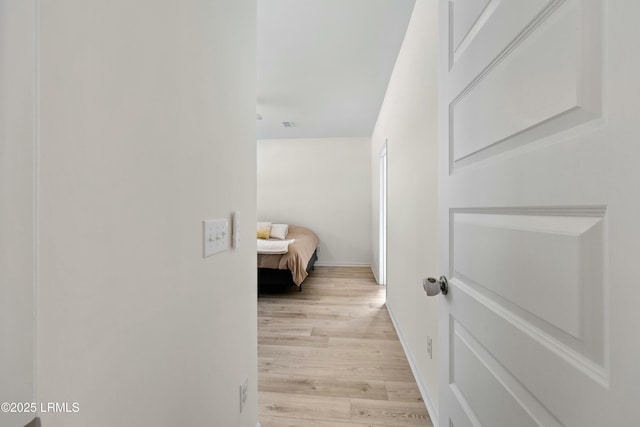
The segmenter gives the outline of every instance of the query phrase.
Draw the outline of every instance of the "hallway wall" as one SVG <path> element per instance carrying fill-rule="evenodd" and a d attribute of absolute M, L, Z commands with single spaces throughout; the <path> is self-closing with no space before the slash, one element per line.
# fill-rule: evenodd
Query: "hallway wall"
<path fill-rule="evenodd" d="M 438 394 L 438 299 L 426 297 L 421 285 L 422 278 L 438 274 L 437 237 L 437 201 L 438 197 L 437 182 L 437 71 L 438 4 L 431 0 L 417 0 L 405 39 L 398 57 L 372 138 L 372 218 L 372 255 L 376 269 L 378 265 L 378 198 L 379 156 L 380 148 L 387 139 L 388 173 L 388 221 L 387 304 L 413 366 L 427 406 L 433 418 L 437 418 Z M 433 339 L 433 359 L 427 357 L 427 336 Z"/>
<path fill-rule="evenodd" d="M 247 0 L 186 0 L 178 2 L 136 1 L 59 0 L 41 3 L 40 26 L 40 253 L 38 378 L 40 399 L 45 402 L 79 402 L 79 413 L 42 413 L 43 425 L 50 427 L 154 425 L 168 427 L 205 425 L 256 426 L 256 259 L 252 224 L 255 220 L 255 2 Z M 229 218 L 234 210 L 240 211 L 244 222 L 240 247 L 203 259 L 203 219 Z M 241 414 L 237 388 L 246 377 L 249 382 L 249 401 Z"/>
<path fill-rule="evenodd" d="M 0 402 L 34 402 L 34 245 L 34 200 L 33 196 L 35 152 L 34 140 L 35 96 L 35 52 L 34 48 L 35 28 L 35 7 L 33 2 L 21 0 L 3 0 L 0 4 L 0 97 Z M 27 413 L 0 413 L 0 427 L 22 426 L 32 419 L 34 415 Z"/>

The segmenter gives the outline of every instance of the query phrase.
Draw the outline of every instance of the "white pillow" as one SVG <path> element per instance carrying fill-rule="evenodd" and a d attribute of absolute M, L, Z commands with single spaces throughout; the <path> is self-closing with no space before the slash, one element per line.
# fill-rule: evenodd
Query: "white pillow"
<path fill-rule="evenodd" d="M 270 237 L 272 238 L 284 240 L 286 237 L 288 233 L 288 224 L 272 224 L 271 227 Z"/>

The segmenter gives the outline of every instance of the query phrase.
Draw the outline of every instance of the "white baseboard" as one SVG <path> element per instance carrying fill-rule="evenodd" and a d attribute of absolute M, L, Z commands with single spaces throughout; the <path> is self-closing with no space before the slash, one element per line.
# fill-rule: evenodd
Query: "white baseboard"
<path fill-rule="evenodd" d="M 408 343 L 406 341 L 399 327 L 395 316 L 391 307 L 387 300 L 386 304 L 387 310 L 389 314 L 408 361 L 417 384 L 423 400 L 431 418 L 434 426 L 439 426 L 438 416 L 438 412 L 430 396 L 424 383 L 418 374 L 418 370 L 414 360 L 409 351 Z"/>
<path fill-rule="evenodd" d="M 373 268 L 373 266 L 371 266 L 371 270 L 376 282 L 376 283 L 380 284 L 380 280 L 378 278 L 377 274 L 376 269 Z"/>
<path fill-rule="evenodd" d="M 371 268 L 371 265 L 369 263 L 349 262 L 323 262 L 317 261 L 314 266 L 327 267 L 367 267 Z"/>

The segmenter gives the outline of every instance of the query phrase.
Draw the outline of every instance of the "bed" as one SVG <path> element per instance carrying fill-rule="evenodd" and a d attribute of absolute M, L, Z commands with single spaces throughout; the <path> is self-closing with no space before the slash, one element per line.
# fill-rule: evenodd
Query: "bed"
<path fill-rule="evenodd" d="M 308 275 L 313 269 L 317 258 L 317 248 L 319 243 L 319 239 L 315 233 L 306 227 L 293 225 L 289 225 L 285 240 L 295 240 L 288 245 L 287 252 L 282 254 L 264 254 L 258 253 L 257 259 L 258 273 L 258 289 L 264 286 L 284 286 L 295 285 L 302 291 L 302 284 Z M 269 241 L 273 241 L 280 240 L 270 238 Z"/>

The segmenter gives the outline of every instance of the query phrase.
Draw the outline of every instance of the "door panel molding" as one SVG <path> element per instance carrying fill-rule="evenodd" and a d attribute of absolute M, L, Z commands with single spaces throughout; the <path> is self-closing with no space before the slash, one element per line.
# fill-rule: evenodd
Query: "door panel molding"
<path fill-rule="evenodd" d="M 609 337 L 608 300 L 609 289 L 606 279 L 607 206 L 588 206 L 451 208 L 449 215 L 449 260 L 448 275 L 451 283 L 467 293 L 485 307 L 528 334 L 540 344 L 566 360 L 602 385 L 608 385 Z M 541 259 L 552 263 L 555 257 L 563 271 L 557 272 L 563 278 L 545 277 L 544 272 L 550 268 L 539 263 Z M 554 253 L 545 258 L 534 258 L 535 253 L 545 252 L 545 247 L 554 248 Z M 481 231 L 470 237 L 462 238 L 469 225 Z M 502 262 L 490 269 L 484 267 L 492 262 L 485 257 L 499 258 Z M 543 273 L 541 277 L 534 277 L 538 270 Z M 520 246 L 513 247 L 513 238 Z M 572 262 L 563 264 L 570 256 Z"/>
<path fill-rule="evenodd" d="M 547 210 L 539 208 L 473 209 L 452 209 L 450 214 L 449 279 L 460 281 L 540 333 L 580 354 L 594 366 L 598 375 L 606 377 L 608 331 L 606 299 L 607 292 L 605 280 L 606 207 L 555 207 Z M 492 264 L 491 259 L 500 259 L 499 265 Z"/>
<path fill-rule="evenodd" d="M 458 390 L 457 394 L 464 397 L 467 409 L 473 411 L 472 417 L 484 421 L 478 425 L 496 426 L 512 426 L 515 419 L 518 423 L 518 427 L 536 426 L 555 427 L 563 427 L 562 423 L 549 412 L 536 398 L 532 393 L 528 390 L 479 342 L 458 322 L 451 318 L 451 330 L 450 342 L 452 346 L 452 357 L 454 362 L 450 370 L 451 376 L 448 382 L 453 386 L 457 386 Z M 490 410 L 491 405 L 489 401 L 495 399 L 500 400 L 502 409 L 499 413 L 495 413 Z M 456 367 L 469 371 L 460 376 L 462 382 L 456 380 Z M 477 392 L 465 393 L 467 387 L 475 387 Z M 455 363 L 458 358 L 466 358 L 460 363 Z M 528 424 L 522 424 L 523 419 L 528 419 Z"/>
<path fill-rule="evenodd" d="M 451 70 L 453 84 L 449 99 L 448 113 L 450 174 L 465 166 L 575 127 L 602 117 L 602 71 L 599 65 L 602 61 L 602 11 L 599 2 L 589 1 L 583 3 L 553 0 L 535 13 L 533 1 L 522 6 L 528 13 L 517 13 L 518 17 L 529 15 L 534 16 L 518 34 L 514 28 L 490 28 L 503 33 L 494 34 L 493 38 L 504 39 L 513 37 L 493 59 L 485 58 L 482 50 Z M 501 2 L 500 7 L 493 8 L 495 14 L 503 7 Z M 514 8 L 515 2 L 503 2 Z M 532 74 L 539 80 L 530 81 Z M 555 70 L 549 74 L 550 65 Z"/>
<path fill-rule="evenodd" d="M 449 2 L 450 53 L 449 51 L 450 63 L 449 68 L 451 68 L 459 54 L 463 52 L 487 21 L 502 0 L 456 0 Z"/>
<path fill-rule="evenodd" d="M 456 93 L 462 93 L 474 80 L 493 68 L 500 62 L 567 0 L 492 0 L 483 10 L 481 14 L 476 20 L 459 46 L 453 48 L 453 30 L 449 27 L 449 48 L 450 64 L 449 69 L 453 78 Z M 455 16 L 463 5 L 459 0 L 449 1 L 448 15 L 449 25 L 455 24 Z M 466 86 L 459 86 L 463 81 L 470 81 Z M 508 15 L 508 20 L 503 22 Z"/>

